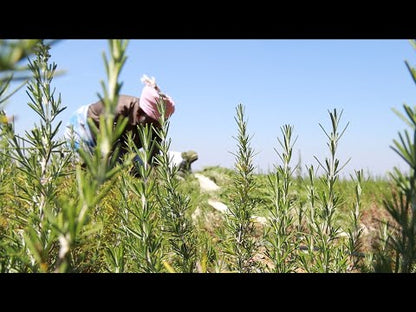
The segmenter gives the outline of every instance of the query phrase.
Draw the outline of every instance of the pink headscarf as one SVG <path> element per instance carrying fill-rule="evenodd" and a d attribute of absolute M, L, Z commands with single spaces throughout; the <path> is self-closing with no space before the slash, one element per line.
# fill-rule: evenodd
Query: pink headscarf
<path fill-rule="evenodd" d="M 174 113 L 175 109 L 175 104 L 171 97 L 167 95 L 162 94 L 156 90 L 157 86 L 155 82 L 155 77 L 150 78 L 145 75 L 140 79 L 145 85 L 142 91 L 141 95 L 139 99 L 139 105 L 146 114 L 150 117 L 156 120 L 160 119 L 160 114 L 157 108 L 157 100 L 160 96 L 163 99 L 166 106 L 165 117 L 168 118 Z"/>

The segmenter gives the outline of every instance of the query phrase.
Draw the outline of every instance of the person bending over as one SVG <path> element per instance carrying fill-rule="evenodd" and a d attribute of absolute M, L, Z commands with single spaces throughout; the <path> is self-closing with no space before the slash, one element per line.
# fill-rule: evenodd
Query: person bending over
<path fill-rule="evenodd" d="M 113 152 L 118 143 L 120 146 L 120 150 L 117 161 L 121 161 L 124 154 L 128 151 L 127 144 L 127 134 L 131 132 L 134 143 L 138 149 L 142 148 L 142 144 L 138 130 L 138 126 L 152 125 L 156 128 L 160 128 L 159 120 L 160 116 L 157 106 L 157 101 L 159 98 L 163 99 L 166 106 L 165 113 L 167 119 L 175 112 L 175 104 L 171 97 L 162 93 L 160 89 L 157 85 L 154 77 L 150 78 L 145 75 L 140 79 L 144 85 L 140 97 L 129 95 L 119 95 L 118 102 L 116 108 L 114 122 L 115 125 L 124 118 L 127 118 L 127 123 L 122 133 L 112 148 Z M 100 117 L 103 113 L 105 108 L 103 101 L 99 101 L 91 104 L 82 106 L 77 109 L 70 118 L 64 135 L 68 143 L 77 151 L 81 148 L 91 154 L 97 143 L 95 133 L 91 130 L 87 120 L 90 119 L 99 130 L 100 123 Z M 151 146 L 153 145 L 151 152 L 150 164 L 153 164 L 153 157 L 159 153 L 158 144 L 153 144 L 153 140 L 160 144 L 160 139 L 156 132 L 152 130 L 152 139 Z M 136 156 L 135 161 L 142 163 L 141 159 Z"/>

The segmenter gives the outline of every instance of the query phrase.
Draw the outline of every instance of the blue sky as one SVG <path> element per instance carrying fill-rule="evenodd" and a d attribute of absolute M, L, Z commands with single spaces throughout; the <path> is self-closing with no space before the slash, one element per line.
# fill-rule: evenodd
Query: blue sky
<path fill-rule="evenodd" d="M 251 144 L 256 153 L 254 163 L 259 172 L 267 172 L 280 162 L 273 148 L 281 149 L 276 139 L 281 136 L 280 127 L 285 124 L 294 125 L 294 135 L 298 137 L 294 147 L 293 164 L 297 162 L 300 153 L 304 170 L 305 165 L 318 165 L 313 156 L 323 160 L 328 155 L 327 140 L 318 123 L 329 129 L 330 123 L 328 110 L 343 110 L 341 126 L 349 122 L 349 126 L 339 144 L 338 157 L 341 161 L 351 160 L 344 170 L 345 176 L 359 168 L 374 176 L 384 175 L 395 166 L 405 169 L 405 165 L 390 147 L 398 132 L 405 129 L 405 125 L 392 111 L 392 107 L 402 111 L 402 104 L 415 105 L 416 87 L 404 63 L 407 59 L 411 65 L 416 65 L 416 53 L 408 40 L 211 40 L 130 40 L 127 49 L 128 58 L 122 70 L 120 80 L 124 83 L 120 93 L 139 96 L 142 88 L 140 78 L 142 74 L 154 76 L 161 89 L 176 101 L 176 112 L 172 115 L 169 135 L 172 139 L 171 149 L 179 151 L 196 150 L 200 159 L 192 165 L 194 170 L 200 170 L 207 166 L 233 167 L 236 144 L 237 127 L 234 119 L 236 106 L 240 103 L 244 104 L 248 125 L 248 131 L 252 137 Z M 95 102 L 98 98 L 96 92 L 102 92 L 100 81 L 106 79 L 102 55 L 109 52 L 107 40 L 66 40 L 57 42 L 50 51 L 58 70 L 66 70 L 65 74 L 54 79 L 52 85 L 62 97 L 62 105 L 68 107 L 59 115 L 64 124 L 78 106 Z M 20 133 L 33 127 L 33 123 L 39 123 L 37 116 L 26 104 L 30 100 L 23 89 L 8 101 L 5 109 L 7 113 L 16 115 L 16 131 Z"/>

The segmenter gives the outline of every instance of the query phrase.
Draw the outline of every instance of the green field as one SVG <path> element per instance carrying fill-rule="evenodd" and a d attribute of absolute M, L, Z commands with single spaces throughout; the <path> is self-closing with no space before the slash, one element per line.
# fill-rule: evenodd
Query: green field
<path fill-rule="evenodd" d="M 62 110 L 59 96 L 50 90 L 56 67 L 49 64 L 49 47 L 41 41 L 30 40 L 11 46 L 3 42 L 1 72 L 8 73 L 26 55 L 33 53 L 36 57 L 28 69 L 33 78 L 25 84 L 31 101 L 30 107 L 40 118 L 40 123 L 24 135 L 15 134 L 5 115 L 1 115 L 0 163 L 0 272 L 110 272 L 275 273 L 295 273 L 414 272 L 416 259 L 416 110 L 404 104 L 404 112 L 398 114 L 409 127 L 392 142 L 393 149 L 410 166 L 406 174 L 392 167 L 392 174 L 384 178 L 367 177 L 360 169 L 349 179 L 340 179 L 344 164 L 338 160 L 337 148 L 348 125 L 338 110 L 328 111 L 332 127 L 323 130 L 328 140 L 321 145 L 327 147 L 327 157 L 317 160 L 315 165 L 306 164 L 301 168 L 291 159 L 294 142 L 292 125 L 283 125 L 278 140 L 276 170 L 261 174 L 255 173 L 251 137 L 247 129 L 247 118 L 242 103 L 236 106 L 235 164 L 233 168 L 207 167 L 202 170 L 179 174 L 178 169 L 169 165 L 168 152 L 170 148 L 169 121 L 160 118 L 160 152 L 153 166 L 134 167 L 133 158 L 136 153 L 144 160 L 149 159 L 150 128 L 140 128 L 145 148 L 138 150 L 129 141 L 130 153 L 126 153 L 123 164 L 115 162 L 113 152 L 107 147 L 116 141 L 121 125 L 113 129 L 112 114 L 121 85 L 118 79 L 125 60 L 126 40 L 109 40 L 109 55 L 105 62 L 108 82 L 102 84 L 108 115 L 101 120 L 96 149 L 93 154 L 75 155 L 57 135 L 60 128 L 59 115 Z M 7 75 L 0 82 L 0 104 L 12 95 L 7 88 L 13 77 Z M 416 71 L 406 63 L 415 82 Z M 163 113 L 165 103 L 161 101 L 158 108 Z"/>
<path fill-rule="evenodd" d="M 213 201 L 222 203 L 228 206 L 232 205 L 234 170 L 220 167 L 207 167 L 200 171 L 196 171 L 179 180 L 178 192 L 189 197 L 189 203 L 184 218 L 192 222 L 192 230 L 195 234 L 193 243 L 197 247 L 193 272 L 229 272 L 233 271 L 226 261 L 229 251 L 226 242 L 229 238 L 226 227 L 227 214 L 212 206 Z M 125 183 L 139 183 L 126 172 L 122 172 L 113 179 L 109 191 L 89 213 L 89 218 L 82 230 L 71 254 L 71 272 L 115 272 L 117 268 L 109 266 L 108 250 L 117 250 L 116 246 L 132 243 L 128 240 L 140 239 L 140 236 L 127 239 L 122 231 L 124 219 L 123 210 L 130 209 L 136 205 L 139 199 L 134 193 L 125 190 Z M 59 251 L 59 239 L 45 236 L 44 240 L 53 240 L 50 246 L 40 240 L 38 249 L 48 248 L 47 254 L 43 255 L 44 267 L 39 263 L 31 264 L 18 235 L 19 231 L 36 222 L 28 217 L 36 212 L 36 207 L 29 205 L 24 190 L 18 187 L 26 177 L 8 166 L 2 172 L 2 185 L 0 231 L 2 238 L 2 272 L 16 271 L 21 272 L 54 271 Z M 374 255 L 378 252 L 377 245 L 383 221 L 391 219 L 383 206 L 383 199 L 390 196 L 392 183 L 385 180 L 365 180 L 362 184 L 362 189 L 359 225 L 361 230 L 360 243 L 356 250 L 359 262 L 355 268 L 344 267 L 344 272 L 367 272 L 374 271 Z M 273 206 L 272 193 L 267 174 L 256 174 L 253 179 L 256 186 L 252 193 L 252 199 L 255 204 L 252 215 L 253 227 L 251 234 L 256 245 L 253 257 L 257 262 L 253 267 L 254 272 L 274 272 L 274 266 L 264 249 L 268 242 L 266 236 L 271 227 L 268 223 L 263 222 L 271 217 L 268 207 Z M 298 177 L 293 180 L 290 196 L 294 221 L 288 228 L 287 233 L 290 237 L 290 243 L 297 247 L 289 258 L 294 262 L 291 271 L 302 272 L 307 270 L 298 257 L 295 262 L 293 259 L 308 251 L 301 249 L 308 246 L 308 241 L 302 236 L 312 234 L 305 224 L 308 217 L 306 216 L 309 203 L 308 194 L 309 179 Z M 349 250 L 342 244 L 348 244 L 347 230 L 351 228 L 350 212 L 354 209 L 356 182 L 349 180 L 339 181 L 336 189 L 341 199 L 338 208 L 335 224 L 340 227 L 333 248 L 339 248 L 349 258 Z M 77 187 L 75 175 L 56 180 L 57 192 L 54 196 L 54 208 L 58 209 L 66 201 L 77 201 Z M 165 240 L 164 250 L 161 254 L 167 263 L 174 263 L 176 257 L 169 244 L 169 237 L 173 233 L 165 233 L 159 228 L 154 227 L 153 234 Z M 194 174 L 206 176 L 220 188 L 216 190 L 205 190 Z M 134 259 L 125 259 L 124 272 L 142 272 L 131 263 Z M 315 250 L 311 252 L 312 259 L 320 254 L 321 250 Z M 324 185 L 318 185 L 317 193 L 324 192 Z M 160 272 L 168 271 L 168 267 L 160 266 Z M 310 269 L 313 273 L 321 270 Z"/>

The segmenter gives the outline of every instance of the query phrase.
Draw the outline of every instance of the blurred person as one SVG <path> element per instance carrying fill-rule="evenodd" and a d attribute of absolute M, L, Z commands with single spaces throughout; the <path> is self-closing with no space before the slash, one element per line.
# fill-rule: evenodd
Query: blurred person
<path fill-rule="evenodd" d="M 177 167 L 179 175 L 183 177 L 184 176 L 193 172 L 191 167 L 192 163 L 198 160 L 198 153 L 192 150 L 189 150 L 185 152 L 172 151 L 168 151 L 168 156 L 170 161 L 169 164 L 172 167 Z"/>
<path fill-rule="evenodd" d="M 124 154 L 128 152 L 127 143 L 127 133 L 131 132 L 134 143 L 138 149 L 142 148 L 142 144 L 138 130 L 138 126 L 152 125 L 156 128 L 160 128 L 159 120 L 160 116 L 157 106 L 157 101 L 159 98 L 163 99 L 166 106 L 165 116 L 168 120 L 175 110 L 175 104 L 171 97 L 162 93 L 156 82 L 154 77 L 150 78 L 144 74 L 141 80 L 144 85 L 140 97 L 129 95 L 119 95 L 118 102 L 116 108 L 114 122 L 115 125 L 123 119 L 127 118 L 127 123 L 122 133 L 119 138 L 112 147 L 113 152 L 118 143 L 120 147 L 118 158 L 120 162 Z M 103 101 L 99 101 L 94 103 L 79 107 L 70 118 L 65 133 L 65 137 L 69 145 L 77 151 L 81 148 L 91 153 L 96 145 L 96 136 L 87 122 L 90 118 L 98 130 L 100 125 L 100 117 L 103 113 L 105 108 Z M 153 144 L 150 163 L 152 166 L 154 156 L 159 153 L 158 144 Z M 152 130 L 152 142 L 160 143 L 161 139 L 156 132 Z M 144 163 L 137 155 L 135 161 L 139 163 Z"/>

